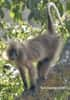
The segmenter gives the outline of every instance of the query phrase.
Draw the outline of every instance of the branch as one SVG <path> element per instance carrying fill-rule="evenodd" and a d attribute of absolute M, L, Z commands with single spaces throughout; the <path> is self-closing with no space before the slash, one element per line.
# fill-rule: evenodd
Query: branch
<path fill-rule="evenodd" d="M 46 89 L 47 90 L 70 90 L 70 87 L 65 86 L 55 87 L 49 87 L 43 86 L 45 87 L 39 87 L 44 90 Z"/>

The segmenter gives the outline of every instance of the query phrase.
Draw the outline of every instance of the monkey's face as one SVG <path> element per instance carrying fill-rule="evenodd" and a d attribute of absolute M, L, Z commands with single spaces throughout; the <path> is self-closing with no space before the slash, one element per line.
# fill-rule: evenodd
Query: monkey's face
<path fill-rule="evenodd" d="M 17 43 L 12 41 L 13 42 L 9 43 L 7 48 L 3 54 L 3 58 L 6 60 L 16 61 L 16 60 L 18 56 L 17 47 Z"/>
<path fill-rule="evenodd" d="M 9 59 L 10 60 L 15 61 L 16 60 L 18 55 L 17 52 L 17 48 L 15 47 L 9 47 L 7 50 L 7 55 Z"/>

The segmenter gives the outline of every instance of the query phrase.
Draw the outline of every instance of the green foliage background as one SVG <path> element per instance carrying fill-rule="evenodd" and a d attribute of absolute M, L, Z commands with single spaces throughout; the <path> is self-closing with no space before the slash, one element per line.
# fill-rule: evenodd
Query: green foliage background
<path fill-rule="evenodd" d="M 48 1 L 50 1 L 54 2 L 57 6 L 59 10 L 62 17 L 62 20 L 64 24 L 64 28 L 60 25 L 59 24 L 57 30 L 62 33 L 63 33 L 63 37 L 66 41 L 69 36 L 70 38 L 70 1 L 68 0 L 66 2 L 66 10 L 64 4 L 59 1 L 61 0 L 0 0 L 0 35 L 2 31 L 3 32 L 2 35 L 3 33 L 10 37 L 14 39 L 19 39 L 20 41 L 23 40 L 27 39 L 30 36 L 35 36 L 39 35 L 47 29 L 47 15 L 46 6 Z M 22 92 L 23 91 L 23 87 L 22 80 L 21 81 L 20 75 L 14 75 L 13 77 L 13 72 L 12 72 L 9 70 L 4 69 L 3 65 L 7 63 L 2 57 L 3 56 L 1 56 L 5 48 L 6 48 L 5 41 L 1 41 L 0 39 L 0 100 L 13 100 L 14 96 L 16 96 Z M 37 23 L 41 23 L 41 27 L 43 27 L 38 29 L 32 27 L 29 23 L 25 22 L 25 19 L 24 21 L 22 17 L 22 13 L 24 10 L 26 6 L 30 11 L 30 13 L 28 17 L 28 21 L 32 20 L 32 19 Z M 70 95 L 70 93 L 68 92 L 64 92 L 64 93 L 55 95 L 54 100 L 65 100 L 62 98 L 64 98 L 69 95 Z M 5 19 L 4 21 L 5 15 L 5 8 L 7 12 L 8 11 L 9 11 L 9 15 L 11 19 L 13 22 L 13 24 L 10 24 L 12 23 L 6 21 Z M 54 11 L 52 12 L 55 17 L 54 16 L 55 20 L 57 17 Z M 66 17 L 66 19 L 62 16 L 65 15 Z M 8 63 L 10 63 L 9 61 Z"/>

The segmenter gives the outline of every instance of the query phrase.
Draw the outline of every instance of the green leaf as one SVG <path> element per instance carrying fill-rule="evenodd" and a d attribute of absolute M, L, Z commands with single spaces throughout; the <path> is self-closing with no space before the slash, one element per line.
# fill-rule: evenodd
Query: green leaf
<path fill-rule="evenodd" d="M 15 14 L 13 11 L 10 11 L 10 14 L 11 18 L 14 18 Z"/>

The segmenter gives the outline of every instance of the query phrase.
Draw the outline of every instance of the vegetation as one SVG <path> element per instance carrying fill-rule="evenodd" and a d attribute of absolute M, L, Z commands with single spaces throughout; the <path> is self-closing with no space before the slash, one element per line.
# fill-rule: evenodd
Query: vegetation
<path fill-rule="evenodd" d="M 53 1 L 57 6 L 59 10 L 62 17 L 62 20 L 64 24 L 64 28 L 60 25 L 58 25 L 57 30 L 58 31 L 62 33 L 64 39 L 67 40 L 70 36 L 69 32 L 70 34 L 70 1 L 68 0 L 64 1 L 66 2 L 60 2 L 64 0 L 0 0 L 0 36 L 2 36 L 4 37 L 5 35 L 11 37 L 9 38 L 18 39 L 21 41 L 26 39 L 30 36 L 36 36 L 41 34 L 47 30 L 47 16 L 46 5 L 48 1 Z M 11 62 L 7 62 L 1 57 L 2 53 L 6 47 L 5 41 L 1 40 L 1 37 L 0 39 L 0 100 L 14 100 L 14 96 L 20 95 L 23 90 L 23 86 L 22 81 L 20 75 L 20 74 L 15 71 L 11 69 L 5 69 L 3 65 Z M 54 100 L 67 100 L 63 98 L 68 97 L 66 96 L 70 95 L 70 92 L 66 91 L 65 90 L 62 94 L 61 91 L 59 94 L 58 91 L 54 97 Z M 30 11 L 27 21 L 24 20 L 23 13 L 24 12 L 26 8 Z M 54 11 L 52 11 L 53 17 L 55 22 L 57 21 L 57 17 Z M 38 28 L 34 27 L 33 28 L 31 24 L 30 26 L 31 20 L 34 24 L 38 24 L 39 26 Z M 65 15 L 66 17 L 66 18 L 64 17 Z M 14 63 L 13 66 L 15 66 Z M 39 28 L 40 27 L 42 28 Z"/>

